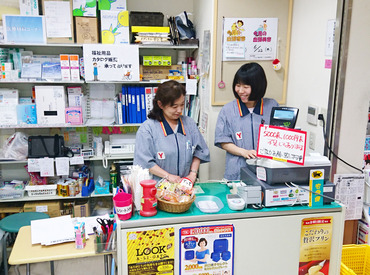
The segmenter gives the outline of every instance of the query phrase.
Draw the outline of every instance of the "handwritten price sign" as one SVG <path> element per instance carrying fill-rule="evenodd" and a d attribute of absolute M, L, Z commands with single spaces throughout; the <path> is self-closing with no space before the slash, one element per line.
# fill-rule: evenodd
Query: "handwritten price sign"
<path fill-rule="evenodd" d="M 304 159 L 306 148 L 306 141 L 307 133 L 303 131 L 298 130 L 266 125 L 260 125 L 259 136 L 257 150 L 257 156 L 287 162 L 304 165 Z"/>

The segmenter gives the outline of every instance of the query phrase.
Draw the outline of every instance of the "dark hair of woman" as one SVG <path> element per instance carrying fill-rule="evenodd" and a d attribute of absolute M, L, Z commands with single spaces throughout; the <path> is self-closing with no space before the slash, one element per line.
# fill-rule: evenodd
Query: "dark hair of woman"
<path fill-rule="evenodd" d="M 266 91 L 267 85 L 267 81 L 265 73 L 262 67 L 257 63 L 249 63 L 242 65 L 236 73 L 234 77 L 233 84 L 233 91 L 235 98 L 240 99 L 238 95 L 235 90 L 235 86 L 238 84 L 251 86 L 251 94 L 249 97 L 249 101 L 256 101 L 264 97 Z"/>
<path fill-rule="evenodd" d="M 162 110 L 158 105 L 158 101 L 160 101 L 163 107 L 164 106 L 173 105 L 175 101 L 181 97 L 181 94 L 185 96 L 186 92 L 185 87 L 181 84 L 176 81 L 172 80 L 170 80 L 159 85 L 155 96 L 153 100 L 153 108 L 150 112 L 148 116 L 148 118 L 157 120 L 158 121 L 163 121 Z"/>
<path fill-rule="evenodd" d="M 207 246 L 207 240 L 204 238 L 200 238 L 198 242 L 198 246 L 200 246 L 200 243 L 204 241 L 205 242 L 205 246 Z"/>

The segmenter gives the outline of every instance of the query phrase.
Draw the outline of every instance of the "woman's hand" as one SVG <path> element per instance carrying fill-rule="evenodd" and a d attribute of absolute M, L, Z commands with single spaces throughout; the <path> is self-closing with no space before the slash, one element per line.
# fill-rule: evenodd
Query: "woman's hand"
<path fill-rule="evenodd" d="M 179 183 L 181 182 L 181 178 L 179 176 L 171 174 L 168 174 L 167 179 L 169 182 L 175 183 Z"/>
<path fill-rule="evenodd" d="M 196 178 L 197 174 L 193 172 L 191 172 L 185 177 L 192 181 L 193 185 L 195 183 L 197 176 Z"/>
<path fill-rule="evenodd" d="M 254 150 L 249 150 L 241 149 L 243 150 L 241 155 L 246 159 L 256 158 L 257 156 L 257 152 Z"/>

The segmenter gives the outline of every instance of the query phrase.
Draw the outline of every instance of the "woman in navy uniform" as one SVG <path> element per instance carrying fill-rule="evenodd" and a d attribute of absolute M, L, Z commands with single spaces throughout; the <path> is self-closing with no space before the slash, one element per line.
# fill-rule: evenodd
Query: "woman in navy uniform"
<path fill-rule="evenodd" d="M 182 112 L 184 108 L 186 92 L 184 86 L 175 81 L 171 80 L 160 84 L 153 101 L 153 108 L 149 114 L 147 119 L 140 127 L 136 135 L 136 141 L 134 157 L 134 165 L 139 165 L 144 168 L 148 168 L 156 181 L 166 177 L 171 182 L 180 182 L 182 177 L 187 177 L 194 183 L 196 179 L 200 163 L 209 162 L 210 158 L 209 150 L 193 119 L 186 116 L 182 116 Z"/>
<path fill-rule="evenodd" d="M 273 99 L 264 98 L 267 86 L 267 81 L 265 73 L 262 67 L 256 63 L 248 63 L 241 66 L 234 76 L 233 85 L 233 92 L 236 99 L 223 106 L 218 116 L 215 133 L 215 146 L 222 148 L 226 151 L 226 164 L 224 176 L 226 180 L 236 180 L 240 179 L 240 168 L 246 166 L 246 159 L 255 158 L 260 124 L 269 124 L 271 109 L 279 104 Z"/>

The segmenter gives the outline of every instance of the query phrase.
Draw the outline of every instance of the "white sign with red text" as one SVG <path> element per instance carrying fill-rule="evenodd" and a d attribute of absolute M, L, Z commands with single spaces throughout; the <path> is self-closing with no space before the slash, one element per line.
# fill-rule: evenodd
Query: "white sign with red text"
<path fill-rule="evenodd" d="M 303 165 L 304 165 L 304 160 L 306 149 L 306 143 L 307 133 L 303 131 L 281 127 L 266 125 L 262 125 L 260 126 L 257 150 L 257 156 L 265 158 Z"/>

